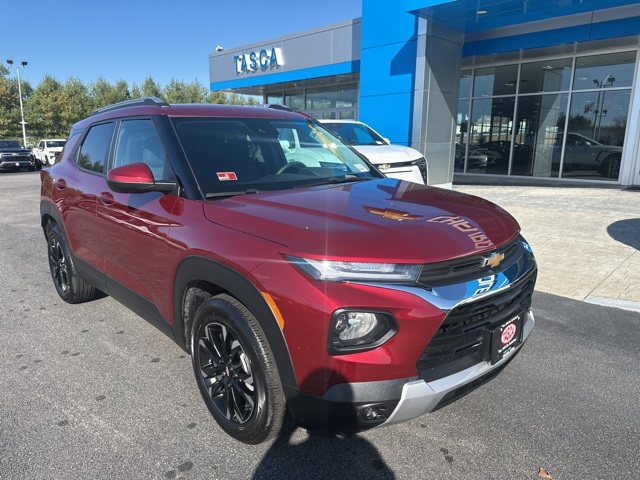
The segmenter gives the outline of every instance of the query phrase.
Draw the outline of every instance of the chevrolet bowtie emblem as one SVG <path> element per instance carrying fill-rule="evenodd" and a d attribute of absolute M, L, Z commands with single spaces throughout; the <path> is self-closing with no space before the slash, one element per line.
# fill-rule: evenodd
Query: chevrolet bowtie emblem
<path fill-rule="evenodd" d="M 389 164 L 380 164 L 379 167 L 380 170 L 386 170 L 390 168 L 392 166 Z"/>
<path fill-rule="evenodd" d="M 502 260 L 504 259 L 505 255 L 502 253 L 495 253 L 490 256 L 483 259 L 483 263 L 482 268 L 487 267 L 494 268 L 498 267 Z"/>
<path fill-rule="evenodd" d="M 371 207 L 364 206 L 364 208 L 367 212 L 378 215 L 382 216 L 383 218 L 400 221 L 407 220 L 418 220 L 424 217 L 420 215 L 414 215 L 407 212 L 395 210 L 385 209 L 383 210 Z"/>

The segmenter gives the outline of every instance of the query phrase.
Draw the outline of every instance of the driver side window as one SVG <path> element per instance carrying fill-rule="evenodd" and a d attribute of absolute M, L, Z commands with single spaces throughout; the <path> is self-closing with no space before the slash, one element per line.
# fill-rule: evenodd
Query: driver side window
<path fill-rule="evenodd" d="M 175 176 L 169 162 L 155 127 L 150 119 L 136 119 L 132 120 L 122 120 L 115 151 L 113 168 L 136 163 L 144 163 L 149 167 L 153 174 L 155 180 L 175 180 Z"/>

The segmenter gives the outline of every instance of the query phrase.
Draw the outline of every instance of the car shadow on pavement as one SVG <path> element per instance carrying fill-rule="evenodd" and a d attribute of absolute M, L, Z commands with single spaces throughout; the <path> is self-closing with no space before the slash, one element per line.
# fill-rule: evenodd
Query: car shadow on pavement
<path fill-rule="evenodd" d="M 625 244 L 637 250 L 640 250 L 640 218 L 635 218 L 633 219 L 626 219 L 615 222 L 607 227 L 607 231 L 611 238 L 617 241 Z"/>
<path fill-rule="evenodd" d="M 396 475 L 385 463 L 375 446 L 358 434 L 352 433 L 341 427 L 353 424 L 357 416 L 356 410 L 350 407 L 331 414 L 331 420 L 338 425 L 331 433 L 313 433 L 303 434 L 290 420 L 264 455 L 254 472 L 252 479 L 329 479 L 336 480 L 340 479 L 351 480 L 358 478 L 394 480 Z M 348 383 L 338 372 L 319 369 L 309 375 L 308 380 L 331 377 L 335 385 Z M 343 390 L 341 401 L 350 406 L 353 399 L 352 390 L 346 395 Z M 323 406 L 318 405 L 317 411 L 323 410 Z"/>
<path fill-rule="evenodd" d="M 296 429 L 290 428 L 277 438 L 261 460 L 254 473 L 252 479 L 256 480 L 265 479 L 337 479 L 351 480 L 359 478 L 376 479 L 395 479 L 395 475 L 385 463 L 376 448 L 368 441 L 357 435 L 351 437 L 339 435 L 328 436 L 308 435 L 306 439 L 300 443 L 292 442 L 292 437 Z"/>

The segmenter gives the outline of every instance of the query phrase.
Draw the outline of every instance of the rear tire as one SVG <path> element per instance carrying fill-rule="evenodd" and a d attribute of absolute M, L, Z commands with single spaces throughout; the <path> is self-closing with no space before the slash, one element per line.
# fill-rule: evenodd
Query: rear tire
<path fill-rule="evenodd" d="M 192 362 L 197 383 L 204 400 L 213 417 L 224 431 L 238 441 L 249 444 L 259 444 L 276 436 L 282 429 L 285 417 L 286 407 L 280 379 L 273 355 L 264 333 L 256 319 L 244 305 L 229 295 L 221 294 L 206 301 L 196 313 L 191 335 Z"/>
<path fill-rule="evenodd" d="M 62 233 L 59 227 L 55 224 L 49 223 L 46 229 L 46 235 L 48 247 L 48 256 L 51 275 L 55 288 L 62 300 L 71 304 L 81 303 L 92 299 L 95 295 L 95 288 L 80 278 L 73 264 L 69 250 Z"/>

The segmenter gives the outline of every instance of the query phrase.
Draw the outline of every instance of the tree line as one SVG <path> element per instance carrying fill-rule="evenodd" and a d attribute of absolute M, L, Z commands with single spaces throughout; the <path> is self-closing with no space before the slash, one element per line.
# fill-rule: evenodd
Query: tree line
<path fill-rule="evenodd" d="M 196 80 L 190 83 L 173 79 L 166 85 L 162 86 L 148 76 L 141 85 L 134 83 L 130 86 L 126 80 L 119 80 L 113 84 L 101 77 L 87 85 L 76 78 L 69 78 L 65 82 L 61 82 L 47 74 L 36 87 L 32 87 L 28 80 L 21 79 L 22 98 L 27 137 L 34 143 L 43 138 L 66 138 L 73 124 L 91 114 L 95 109 L 126 100 L 147 97 L 157 97 L 169 103 L 201 103 L 255 105 L 260 103 L 252 97 L 211 91 L 203 84 Z M 9 69 L 0 63 L 0 138 L 11 138 L 22 139 L 22 132 L 18 82 L 15 76 L 8 77 Z"/>

